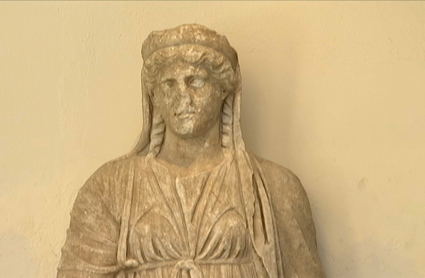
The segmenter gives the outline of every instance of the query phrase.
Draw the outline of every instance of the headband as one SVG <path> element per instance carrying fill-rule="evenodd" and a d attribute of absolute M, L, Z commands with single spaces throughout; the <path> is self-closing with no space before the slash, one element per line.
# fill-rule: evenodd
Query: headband
<path fill-rule="evenodd" d="M 142 46 L 142 59 L 145 61 L 156 51 L 169 47 L 187 45 L 198 45 L 213 49 L 226 57 L 231 63 L 233 69 L 235 72 L 238 64 L 238 59 L 236 51 L 231 47 L 226 37 L 218 34 L 214 31 L 209 29 L 204 26 L 196 24 L 185 24 L 174 28 L 160 31 L 153 31 L 144 42 Z"/>

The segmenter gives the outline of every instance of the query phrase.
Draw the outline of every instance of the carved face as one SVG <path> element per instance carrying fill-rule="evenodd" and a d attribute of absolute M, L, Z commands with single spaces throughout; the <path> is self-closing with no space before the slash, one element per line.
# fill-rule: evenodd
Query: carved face
<path fill-rule="evenodd" d="M 183 138 L 193 138 L 204 134 L 210 130 L 217 122 L 221 113 L 222 102 L 227 95 L 216 81 L 212 79 L 209 73 L 204 67 L 195 65 L 182 61 L 178 61 L 162 68 L 158 75 L 157 85 L 154 91 L 153 101 L 156 110 L 157 108 L 165 121 L 167 129 Z"/>

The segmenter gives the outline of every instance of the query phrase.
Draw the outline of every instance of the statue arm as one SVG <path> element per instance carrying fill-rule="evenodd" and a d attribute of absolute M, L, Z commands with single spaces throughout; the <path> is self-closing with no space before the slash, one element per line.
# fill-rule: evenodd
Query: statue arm
<path fill-rule="evenodd" d="M 104 166 L 93 175 L 80 190 L 71 212 L 71 218 L 66 240 L 65 244 L 62 249 L 62 254 L 58 270 L 57 278 L 111 278 L 116 276 L 117 272 L 117 244 L 119 236 L 119 223 L 114 214 L 107 205 L 108 196 L 112 196 L 106 176 Z"/>
<path fill-rule="evenodd" d="M 325 277 L 318 254 L 316 239 L 316 233 L 311 211 L 310 204 L 306 193 L 299 179 L 291 172 L 287 169 L 270 162 L 263 160 L 262 166 L 268 178 L 268 185 L 277 227 L 281 254 L 285 278 L 320 278 Z"/>

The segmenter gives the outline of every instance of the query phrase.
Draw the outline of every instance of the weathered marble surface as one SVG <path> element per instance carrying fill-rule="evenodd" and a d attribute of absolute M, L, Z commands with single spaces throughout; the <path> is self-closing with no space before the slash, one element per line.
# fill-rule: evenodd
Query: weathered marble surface
<path fill-rule="evenodd" d="M 145 41 L 142 48 L 143 61 L 142 82 L 144 125 L 138 144 L 132 152 L 102 166 L 81 188 L 71 213 L 71 221 L 58 270 L 58 277 L 115 277 L 124 278 L 149 277 L 226 278 L 283 277 L 287 278 L 324 277 L 317 251 L 315 229 L 307 196 L 298 178 L 287 169 L 258 157 L 246 150 L 240 130 L 240 117 L 241 79 L 237 55 L 225 37 L 200 25 L 192 24 L 152 33 Z"/>

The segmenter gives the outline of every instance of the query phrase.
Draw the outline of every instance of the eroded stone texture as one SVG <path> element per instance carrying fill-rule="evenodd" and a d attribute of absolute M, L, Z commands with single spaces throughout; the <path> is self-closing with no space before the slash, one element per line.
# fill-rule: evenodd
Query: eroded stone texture
<path fill-rule="evenodd" d="M 144 125 L 139 142 L 131 153 L 106 164 L 93 174 L 80 191 L 71 213 L 71 221 L 58 270 L 58 277 L 180 278 L 252 278 L 257 277 L 284 278 L 324 277 L 317 251 L 315 231 L 307 196 L 298 178 L 287 169 L 253 155 L 245 149 L 240 128 L 241 77 L 236 53 L 225 37 L 200 25 L 192 24 L 152 33 L 143 44 L 142 53 L 144 63 L 142 72 Z"/>

